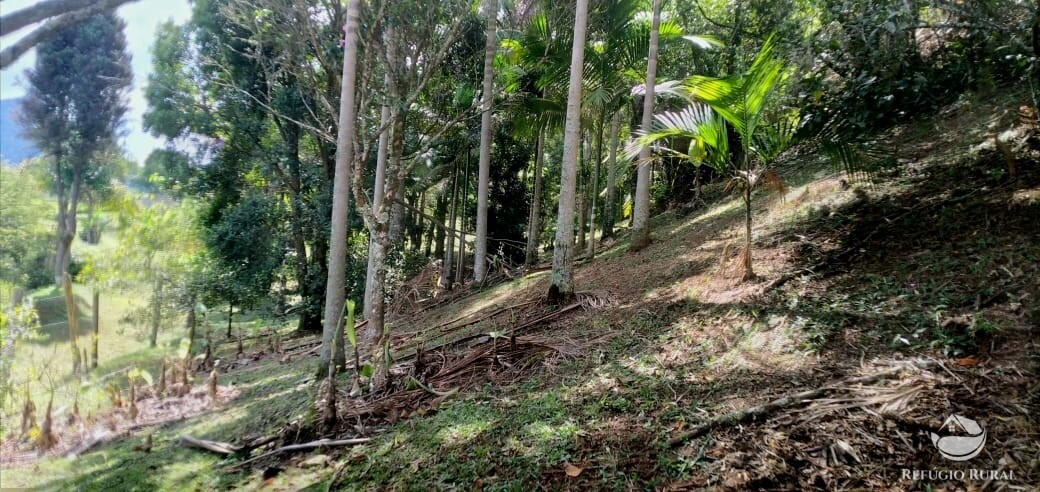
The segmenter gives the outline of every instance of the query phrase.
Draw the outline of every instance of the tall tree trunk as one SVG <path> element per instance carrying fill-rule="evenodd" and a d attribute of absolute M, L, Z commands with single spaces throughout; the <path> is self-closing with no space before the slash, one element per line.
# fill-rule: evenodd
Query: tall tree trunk
<path fill-rule="evenodd" d="M 637 166 L 637 173 L 636 192 L 633 205 L 633 227 L 630 246 L 630 251 L 638 251 L 649 245 L 650 241 L 649 225 L 650 207 L 650 192 L 652 168 L 650 164 L 651 153 L 649 147 L 645 147 L 640 151 Z M 653 9 L 647 70 L 647 75 L 641 128 L 646 134 L 650 132 L 653 118 L 655 97 L 655 86 L 659 37 L 660 13 L 663 0 L 653 0 L 652 9 Z"/>
<path fill-rule="evenodd" d="M 346 299 L 346 288 L 345 284 L 351 167 L 354 157 L 353 143 L 355 132 L 355 105 L 357 54 L 357 35 L 359 23 L 360 0 L 348 0 L 342 75 L 341 94 L 338 123 L 336 168 L 333 192 L 329 258 L 329 268 L 324 313 L 324 322 L 318 375 L 325 375 L 331 361 L 345 361 L 343 333 L 338 319 Z M 333 355 L 334 337 L 337 350 Z"/>
<path fill-rule="evenodd" d="M 405 245 L 405 235 L 407 216 L 407 210 L 404 205 L 404 201 L 403 193 L 399 192 L 390 207 L 390 212 L 388 234 L 391 247 L 399 250 L 403 250 Z"/>
<path fill-rule="evenodd" d="M 194 295 L 192 295 L 189 300 L 189 308 L 186 317 L 186 326 L 188 331 L 187 335 L 188 341 L 188 346 L 186 358 L 191 359 L 194 350 L 197 324 L 197 315 L 195 307 L 197 301 Z"/>
<path fill-rule="evenodd" d="M 569 83 L 561 176 L 560 197 L 554 248 L 551 282 L 546 298 L 551 302 L 567 302 L 573 297 L 574 218 L 575 186 L 581 136 L 580 114 L 582 93 L 582 71 L 584 64 L 584 52 L 588 7 L 588 0 L 576 0 L 575 19 Z"/>
<path fill-rule="evenodd" d="M 228 318 L 226 334 L 226 339 L 231 339 L 232 335 L 233 312 L 234 308 L 234 301 L 230 299 L 228 309 Z"/>
<path fill-rule="evenodd" d="M 1040 0 L 1037 0 L 1032 27 L 1032 47 L 1035 56 L 1040 57 Z M 1040 68 L 1034 66 L 1034 72 L 1040 72 Z"/>
<path fill-rule="evenodd" d="M 474 280 L 478 285 L 484 280 L 487 270 L 487 239 L 488 205 L 491 139 L 492 135 L 492 110 L 494 81 L 493 62 L 497 45 L 496 32 L 498 0 L 485 0 L 484 5 L 486 20 L 486 40 L 483 73 L 483 88 L 481 106 L 482 111 L 478 173 L 476 224 L 474 252 Z"/>
<path fill-rule="evenodd" d="M 291 218 L 291 242 L 296 258 L 295 277 L 298 289 L 303 301 L 303 307 L 300 311 L 296 330 L 302 333 L 320 332 L 320 309 L 316 304 L 321 300 L 309 298 L 313 289 L 309 288 L 310 279 L 308 253 L 306 245 L 306 233 L 304 224 L 303 181 L 299 153 L 300 128 L 293 124 L 287 123 L 280 126 L 283 141 L 286 145 L 286 152 L 285 157 L 289 167 L 288 184 Z"/>
<path fill-rule="evenodd" d="M 465 282 L 465 236 L 464 232 L 466 228 L 466 209 L 468 194 L 468 188 L 471 153 L 471 149 L 467 148 L 466 157 L 466 162 L 462 176 L 461 193 L 461 207 L 459 211 L 459 232 L 458 257 L 456 263 L 456 268 L 455 279 L 462 286 Z"/>
<path fill-rule="evenodd" d="M 372 306 L 367 328 L 362 334 L 359 341 L 360 346 L 370 350 L 375 368 L 373 388 L 382 388 L 389 376 L 389 353 L 383 349 L 389 345 L 389 331 L 385 324 L 385 301 L 386 259 L 391 247 L 398 247 L 403 230 L 404 209 L 401 203 L 404 173 L 402 162 L 404 150 L 405 116 L 403 111 L 396 106 L 391 108 L 390 118 L 392 122 L 391 139 L 389 144 L 385 183 L 378 213 L 373 213 L 371 222 L 375 227 L 375 240 L 373 244 L 374 272 L 372 288 Z M 395 43 L 401 42 L 392 31 L 387 31 L 392 55 L 388 58 L 392 61 L 400 58 L 395 55 L 399 52 Z M 395 100 L 400 100 L 399 86 L 391 81 L 389 88 L 390 96 Z"/>
<path fill-rule="evenodd" d="M 151 324 L 150 347 L 155 348 L 157 345 L 157 338 L 159 329 L 161 322 L 161 312 L 163 284 L 161 275 L 157 275 L 155 281 L 153 296 L 153 308 Z"/>
<path fill-rule="evenodd" d="M 448 186 L 443 186 L 440 190 L 436 192 L 436 198 L 434 212 L 434 219 L 431 224 L 431 229 L 427 240 L 432 242 L 427 244 L 427 250 L 426 255 L 430 257 L 432 248 L 432 258 L 442 258 L 444 253 L 445 248 L 446 232 L 444 226 L 447 219 L 449 202 L 448 191 Z"/>
<path fill-rule="evenodd" d="M 579 168 L 576 185 L 577 228 L 577 240 L 576 249 L 578 253 L 584 251 L 586 240 L 586 231 L 585 227 L 586 223 L 587 203 L 587 164 L 586 159 L 588 155 L 587 147 L 583 138 L 582 149 L 582 154 L 579 158 Z"/>
<path fill-rule="evenodd" d="M 534 183 L 528 225 L 525 261 L 526 265 L 532 265 L 536 263 L 538 259 L 538 251 L 541 228 L 540 220 L 541 212 L 542 190 L 542 172 L 544 153 L 544 139 L 545 141 L 544 129 L 539 129 L 536 145 L 536 152 L 534 164 Z"/>
<path fill-rule="evenodd" d="M 72 371 L 73 374 L 78 373 L 81 367 L 80 353 L 77 347 L 78 337 L 78 319 L 74 295 L 72 288 L 71 278 L 66 272 L 62 277 L 62 284 L 64 292 L 65 302 L 67 313 L 68 331 L 73 364 Z"/>
<path fill-rule="evenodd" d="M 614 113 L 611 119 L 610 134 L 611 142 L 607 166 L 607 180 L 606 195 L 604 205 L 604 213 L 603 238 L 613 237 L 614 233 L 614 226 L 617 213 L 615 209 L 616 191 L 615 187 L 617 178 L 617 149 L 619 141 L 620 125 L 620 110 Z"/>
<path fill-rule="evenodd" d="M 371 204 L 373 212 L 378 215 L 383 198 L 389 137 L 390 106 L 384 103 L 381 109 L 379 126 L 384 130 L 379 134 L 375 174 L 373 186 L 373 196 Z M 375 265 L 376 261 L 374 247 L 375 231 L 369 230 L 369 250 L 362 312 L 364 319 L 369 319 L 372 315 L 375 275 Z M 387 74 L 384 78 L 384 85 L 389 86 L 389 77 Z"/>
<path fill-rule="evenodd" d="M 66 191 L 64 182 L 62 178 L 63 173 L 61 163 L 65 156 L 60 153 L 55 156 L 56 192 L 58 198 L 57 231 L 57 242 L 54 267 L 55 285 L 61 287 L 64 274 L 68 271 L 71 259 L 71 245 L 76 235 L 78 206 L 83 176 L 82 164 L 76 163 L 71 166 L 73 178 L 70 190 Z"/>
<path fill-rule="evenodd" d="M 596 142 L 596 151 L 594 159 L 591 191 L 590 199 L 589 234 L 587 258 L 591 259 L 595 257 L 596 240 L 595 237 L 597 200 L 600 188 L 600 170 L 603 154 L 603 147 L 604 141 L 603 137 L 606 114 L 605 108 L 601 110 L 599 121 L 596 129 L 597 133 Z"/>
<path fill-rule="evenodd" d="M 453 288 L 454 280 L 453 258 L 455 253 L 454 246 L 456 223 L 458 208 L 459 166 L 456 161 L 453 165 L 453 171 L 452 190 L 448 229 L 446 232 L 446 242 L 442 267 L 442 273 L 439 288 L 450 290 Z"/>
<path fill-rule="evenodd" d="M 385 352 L 381 350 L 388 342 L 387 338 L 388 332 L 385 325 L 385 299 L 386 259 L 391 247 L 395 247 L 399 242 L 403 227 L 403 209 L 401 201 L 404 173 L 402 159 L 404 151 L 405 113 L 398 105 L 390 107 L 389 118 L 391 122 L 384 182 L 378 208 L 372 208 L 369 214 L 369 227 L 374 229 L 373 260 L 371 308 L 366 329 L 359 336 L 359 346 L 370 351 L 375 369 L 373 388 L 381 388 L 389 376 L 389 361 Z M 388 28 L 385 34 L 388 64 L 394 65 L 402 58 L 400 45 L 402 41 L 394 29 Z M 403 99 L 400 89 L 402 81 L 387 77 L 387 87 L 391 101 L 399 101 Z M 355 189 L 360 190 L 360 174 Z"/>
<path fill-rule="evenodd" d="M 100 295 L 99 291 L 96 287 L 92 293 L 92 344 L 91 365 L 93 369 L 98 367 L 100 329 L 99 316 L 99 301 Z"/>
<path fill-rule="evenodd" d="M 413 193 L 411 202 L 415 210 L 408 215 L 411 217 L 408 229 L 409 233 L 408 236 L 409 248 L 415 252 L 422 252 L 422 233 L 425 229 L 424 219 L 422 215 L 426 209 L 426 191 L 419 191 L 418 196 Z"/>

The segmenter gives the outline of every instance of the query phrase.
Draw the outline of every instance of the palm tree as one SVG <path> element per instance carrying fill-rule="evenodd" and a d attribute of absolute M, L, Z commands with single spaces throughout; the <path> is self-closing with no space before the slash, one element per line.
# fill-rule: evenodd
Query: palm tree
<path fill-rule="evenodd" d="M 744 282 L 754 278 L 751 251 L 751 234 L 752 226 L 751 199 L 753 189 L 760 185 L 782 188 L 778 175 L 767 167 L 785 148 L 793 144 L 793 125 L 784 123 L 772 127 L 762 123 L 772 95 L 785 78 L 788 69 L 774 54 L 775 41 L 771 36 L 765 43 L 749 69 L 744 73 L 722 78 L 703 76 L 692 76 L 678 85 L 664 90 L 683 96 L 695 104 L 681 111 L 665 113 L 656 117 L 657 125 L 638 139 L 637 145 L 641 152 L 646 152 L 650 144 L 664 138 L 679 136 L 689 137 L 692 141 L 688 153 L 672 151 L 695 162 L 709 165 L 732 176 L 730 187 L 739 190 L 743 199 L 745 214 L 745 245 L 741 256 Z M 732 162 L 727 136 L 727 127 L 735 131 L 739 139 L 742 152 L 737 152 L 740 162 Z"/>
<path fill-rule="evenodd" d="M 476 224 L 474 252 L 474 281 L 478 284 L 484 281 L 486 271 L 488 203 L 492 114 L 491 110 L 493 99 L 494 78 L 493 65 L 497 44 L 496 35 L 497 11 L 497 0 L 485 0 L 484 5 L 486 20 L 486 40 L 483 73 L 483 88 L 481 102 L 481 128 L 478 167 L 478 178 Z"/>
<path fill-rule="evenodd" d="M 638 251 L 646 247 L 649 243 L 649 192 L 652 167 L 649 165 L 650 153 L 649 147 L 644 147 L 640 152 L 637 164 L 637 176 L 636 191 L 634 199 L 633 218 L 630 246 L 630 251 Z M 653 0 L 649 53 L 647 61 L 647 75 L 645 89 L 642 122 L 642 131 L 649 132 L 652 122 L 654 107 L 654 91 L 656 74 L 659 37 L 660 13 L 663 0 Z"/>
<path fill-rule="evenodd" d="M 688 137 L 691 141 L 688 151 L 667 150 L 698 165 L 708 165 L 731 178 L 728 188 L 740 191 L 743 200 L 745 215 L 745 243 L 741 258 L 744 282 L 753 278 L 751 247 L 752 217 L 751 202 L 753 189 L 763 186 L 782 192 L 784 188 L 780 176 L 769 167 L 784 151 L 802 142 L 819 147 L 847 172 L 869 171 L 875 161 L 863 157 L 885 158 L 885 153 L 863 148 L 857 138 L 846 133 L 840 121 L 829 121 L 813 134 L 796 133 L 797 114 L 789 112 L 767 123 L 765 117 L 773 96 L 786 78 L 790 69 L 774 55 L 775 41 L 769 37 L 746 72 L 722 78 L 695 75 L 676 85 L 661 86 L 659 90 L 686 98 L 692 105 L 678 112 L 667 112 L 657 116 L 654 128 L 637 139 L 634 146 L 625 151 L 630 155 L 660 140 L 673 137 Z M 739 162 L 732 162 L 728 134 L 732 130 L 737 134 L 741 148 L 737 153 Z"/>
<path fill-rule="evenodd" d="M 551 283 L 547 296 L 549 302 L 566 302 L 574 295 L 573 276 L 574 238 L 573 229 L 576 178 L 581 131 L 581 112 L 582 78 L 588 9 L 588 0 L 576 0 L 568 93 L 559 203 L 552 268 Z"/>
<path fill-rule="evenodd" d="M 324 321 L 318 374 L 322 375 L 334 356 L 338 365 L 345 363 L 342 326 L 338 321 L 346 299 L 345 282 L 347 247 L 347 225 L 351 177 L 351 167 L 354 156 L 356 77 L 360 0 L 349 0 L 347 7 L 347 19 L 345 27 L 345 38 L 337 144 L 336 168 L 333 192 L 329 257 L 329 269 L 324 310 Z M 332 350 L 334 339 L 336 350 L 334 355 Z"/>

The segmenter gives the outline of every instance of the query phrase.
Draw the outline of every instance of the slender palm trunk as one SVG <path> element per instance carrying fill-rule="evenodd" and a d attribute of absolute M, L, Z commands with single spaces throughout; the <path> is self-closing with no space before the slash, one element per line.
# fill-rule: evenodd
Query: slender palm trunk
<path fill-rule="evenodd" d="M 318 375 L 324 375 L 333 359 L 346 361 L 343 352 L 343 333 L 338 319 L 346 298 L 345 283 L 349 201 L 351 178 L 351 167 L 354 157 L 353 143 L 355 131 L 355 105 L 357 53 L 357 38 L 360 10 L 360 0 L 348 0 L 343 64 L 337 140 L 336 169 L 334 182 L 329 255 L 329 266 L 324 313 L 324 322 Z M 333 339 L 338 350 L 333 353 Z"/>
<path fill-rule="evenodd" d="M 487 25 L 486 30 L 486 41 L 483 74 L 482 110 L 478 176 L 476 223 L 474 251 L 474 280 L 478 285 L 484 280 L 487 270 L 487 237 L 490 154 L 492 130 L 492 111 L 494 81 L 493 62 L 497 45 L 496 35 L 497 13 L 497 0 L 485 0 L 484 4 Z"/>
<path fill-rule="evenodd" d="M 742 255 L 743 261 L 743 275 L 742 280 L 747 281 L 752 280 L 755 276 L 752 267 L 752 220 L 751 193 L 750 186 L 744 190 L 743 198 L 745 209 L 745 250 Z"/>
<path fill-rule="evenodd" d="M 576 246 L 577 252 L 581 252 L 585 249 L 586 237 L 585 222 L 586 224 L 587 202 L 586 184 L 587 164 L 584 160 L 588 154 L 586 146 L 583 141 L 582 150 L 582 154 L 579 158 L 579 169 L 576 186 L 577 192 L 577 242 Z"/>
<path fill-rule="evenodd" d="M 446 241 L 439 288 L 450 290 L 453 288 L 454 280 L 453 258 L 455 253 L 454 245 L 458 206 L 459 167 L 457 161 L 454 165 L 453 173 L 451 203 L 448 225 L 446 232 Z"/>
<path fill-rule="evenodd" d="M 539 239 L 541 230 L 540 223 L 542 192 L 542 172 L 544 148 L 544 130 L 539 130 L 536 145 L 536 152 L 534 166 L 534 184 L 528 225 L 525 261 L 526 265 L 532 265 L 536 263 L 538 259 L 538 253 Z"/>
<path fill-rule="evenodd" d="M 591 259 L 595 257 L 595 250 L 596 240 L 595 236 L 597 200 L 600 188 L 600 169 L 602 160 L 603 148 L 603 136 L 606 113 L 605 109 L 602 108 L 597 128 L 596 151 L 593 166 L 592 184 L 590 188 L 591 193 L 591 197 L 589 224 L 589 238 L 588 243 L 587 258 Z"/>
<path fill-rule="evenodd" d="M 649 227 L 650 191 L 652 168 L 650 161 L 651 156 L 649 147 L 645 147 L 640 152 L 637 167 L 637 177 L 633 211 L 633 226 L 630 251 L 638 251 L 649 245 L 650 240 Z M 655 86 L 661 5 L 663 0 L 653 0 L 652 28 L 651 26 L 646 86 L 641 130 L 648 133 L 651 128 L 654 110 Z"/>
<path fill-rule="evenodd" d="M 617 111 L 613 115 L 611 119 L 610 133 L 611 143 L 608 160 L 606 193 L 604 205 L 604 221 L 602 237 L 606 238 L 614 236 L 614 227 L 616 216 L 615 204 L 616 196 L 617 166 L 617 150 L 619 141 L 620 125 L 620 116 L 621 112 Z"/>
<path fill-rule="evenodd" d="M 465 273 L 464 269 L 465 261 L 465 242 L 466 206 L 468 194 L 468 188 L 470 161 L 471 150 L 467 148 L 466 158 L 466 162 L 462 176 L 461 193 L 461 207 L 459 210 L 459 232 L 458 257 L 456 263 L 456 268 L 455 279 L 460 285 L 464 284 L 465 278 Z"/>
<path fill-rule="evenodd" d="M 96 287 L 92 294 L 92 326 L 93 330 L 92 339 L 92 344 L 91 367 L 96 369 L 98 366 L 100 329 L 99 316 L 99 304 L 100 292 Z"/>
<path fill-rule="evenodd" d="M 434 213 L 434 220 L 431 224 L 431 228 L 432 244 L 429 245 L 428 249 L 433 249 L 432 254 L 432 258 L 443 258 L 447 236 L 445 226 L 448 217 L 449 193 L 449 185 L 442 185 L 441 189 L 436 192 L 436 201 Z M 428 252 L 427 256 L 431 256 Z"/>
<path fill-rule="evenodd" d="M 551 302 L 565 302 L 572 298 L 574 291 L 573 278 L 574 236 L 573 232 L 574 216 L 575 188 L 581 133 L 580 110 L 582 94 L 582 71 L 584 64 L 584 50 L 588 9 L 588 0 L 576 0 L 572 50 L 561 175 L 560 198 L 555 239 L 551 283 L 546 298 Z"/>

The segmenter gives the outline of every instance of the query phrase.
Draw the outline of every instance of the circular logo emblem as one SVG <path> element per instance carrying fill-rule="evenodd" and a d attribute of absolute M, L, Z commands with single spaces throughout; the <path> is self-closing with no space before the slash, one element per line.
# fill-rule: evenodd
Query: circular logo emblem
<path fill-rule="evenodd" d="M 957 435 L 951 435 L 941 436 L 933 432 L 929 434 L 933 444 L 945 458 L 955 461 L 966 461 L 978 455 L 983 448 L 986 438 L 986 432 L 975 420 L 959 415 L 950 415 L 943 424 L 951 434 L 957 431 Z"/>

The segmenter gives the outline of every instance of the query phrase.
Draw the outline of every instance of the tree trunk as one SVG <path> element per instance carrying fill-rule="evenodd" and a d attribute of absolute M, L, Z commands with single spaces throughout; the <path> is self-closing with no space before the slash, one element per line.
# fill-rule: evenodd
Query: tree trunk
<path fill-rule="evenodd" d="M 496 32 L 498 0 L 485 0 L 484 5 L 486 20 L 486 40 L 483 73 L 483 86 L 481 106 L 482 110 L 478 174 L 476 225 L 474 251 L 474 280 L 478 285 L 484 280 L 487 270 L 487 234 L 490 161 L 490 152 L 492 132 L 492 110 L 494 81 L 493 62 L 497 45 Z"/>
<path fill-rule="evenodd" d="M 405 246 L 405 231 L 406 227 L 407 211 L 403 201 L 403 193 L 398 192 L 398 195 L 390 207 L 390 212 L 388 233 L 391 248 L 403 250 Z"/>
<path fill-rule="evenodd" d="M 79 372 L 80 368 L 80 353 L 77 347 L 78 337 L 78 319 L 75 302 L 74 294 L 72 289 L 71 278 L 66 272 L 62 278 L 62 284 L 64 292 L 65 302 L 67 313 L 69 341 L 73 364 L 72 373 L 75 374 Z"/>
<path fill-rule="evenodd" d="M 1035 56 L 1040 57 L 1040 0 L 1037 0 L 1036 5 L 1036 11 L 1035 9 L 1032 29 L 1032 47 Z M 1038 68 L 1034 68 L 1034 72 L 1040 71 Z"/>
<path fill-rule="evenodd" d="M 189 301 L 189 307 L 186 319 L 186 323 L 188 331 L 188 348 L 186 358 L 190 359 L 194 350 L 194 342 L 196 335 L 197 317 L 195 308 L 196 300 L 193 294 Z"/>
<path fill-rule="evenodd" d="M 633 227 L 631 236 L 630 251 L 639 251 L 650 244 L 649 226 L 650 204 L 650 193 L 652 166 L 650 165 L 651 153 L 649 147 L 645 147 L 640 151 L 637 166 L 637 173 L 636 190 L 633 206 Z M 661 4 L 663 0 L 653 0 L 652 9 L 653 9 L 647 70 L 647 75 L 641 128 L 646 134 L 650 132 L 653 119 L 655 96 L 655 87 Z"/>
<path fill-rule="evenodd" d="M 620 123 L 620 110 L 614 113 L 611 119 L 610 133 L 611 143 L 607 166 L 607 183 L 605 200 L 604 205 L 604 220 L 602 238 L 614 237 L 614 227 L 616 216 L 615 205 L 616 183 L 617 177 L 616 173 L 617 163 L 617 149 L 619 141 Z"/>
<path fill-rule="evenodd" d="M 93 330 L 92 339 L 92 350 L 91 365 L 93 369 L 98 367 L 100 327 L 99 320 L 99 301 L 100 295 L 99 290 L 95 288 L 92 294 L 92 326 Z"/>
<path fill-rule="evenodd" d="M 468 195 L 468 185 L 471 154 L 471 149 L 467 148 L 466 157 L 466 161 L 462 178 L 462 183 L 461 206 L 459 213 L 459 241 L 458 248 L 459 248 L 457 261 L 455 265 L 456 267 L 455 279 L 462 286 L 465 282 L 465 273 L 464 269 L 465 263 L 465 236 L 464 232 L 466 228 L 466 207 Z"/>
<path fill-rule="evenodd" d="M 449 217 L 449 229 L 446 233 L 444 256 L 442 267 L 442 273 L 439 284 L 440 288 L 449 290 L 453 289 L 454 279 L 453 259 L 455 254 L 454 245 L 455 234 L 452 230 L 456 229 L 456 222 L 458 206 L 459 168 L 457 161 L 453 166 L 452 194 L 451 199 L 451 207 Z"/>
<path fill-rule="evenodd" d="M 351 167 L 354 157 L 353 143 L 355 134 L 355 94 L 360 0 L 348 0 L 342 73 L 341 94 L 338 123 L 336 168 L 333 192 L 328 274 L 324 314 L 324 322 L 318 375 L 327 375 L 327 369 L 334 358 L 339 359 L 343 353 L 343 334 L 338 320 L 346 298 L 345 284 Z M 337 351 L 333 354 L 333 342 L 335 338 Z"/>
<path fill-rule="evenodd" d="M 594 258 L 596 241 L 595 236 L 597 199 L 599 192 L 600 172 L 603 150 L 603 136 L 606 114 L 605 109 L 601 109 L 601 112 L 597 127 L 596 150 L 593 166 L 592 184 L 590 188 L 591 193 L 590 197 L 589 232 L 587 255 L 588 260 Z"/>
<path fill-rule="evenodd" d="M 534 164 L 534 183 L 528 225 L 525 261 L 526 265 L 532 265 L 536 263 L 538 259 L 538 251 L 541 228 L 540 220 L 541 212 L 542 190 L 542 173 L 544 150 L 544 139 L 545 141 L 544 129 L 540 129 L 538 133 L 536 145 L 536 152 Z"/>
<path fill-rule="evenodd" d="M 375 218 L 376 231 L 373 252 L 374 265 L 372 307 L 367 326 L 359 345 L 370 351 L 375 368 L 373 387 L 377 389 L 383 387 L 389 376 L 389 365 L 388 354 L 383 349 L 388 343 L 389 331 L 385 324 L 385 309 L 386 257 L 391 248 L 399 243 L 402 230 L 404 211 L 399 199 L 403 187 L 402 158 L 404 150 L 404 115 L 395 107 L 391 112 L 391 118 L 394 122 L 389 152 L 389 160 L 387 170 L 387 179 L 380 213 Z M 391 87 L 391 96 L 396 97 L 400 95 Z M 389 217 L 385 210 L 390 208 Z"/>
<path fill-rule="evenodd" d="M 584 47 L 586 39 L 586 28 L 588 8 L 588 0 L 577 0 L 576 5 L 567 106 L 559 204 L 554 249 L 551 282 L 547 296 L 548 301 L 557 303 L 569 301 L 573 296 L 574 218 L 575 187 L 581 136 L 580 114 L 582 93 L 582 74 L 584 63 Z"/>
<path fill-rule="evenodd" d="M 232 335 L 233 308 L 234 308 L 233 301 L 229 301 L 228 314 L 228 321 L 227 326 L 226 339 L 231 339 Z"/>
<path fill-rule="evenodd" d="M 752 219 L 751 196 L 751 190 L 749 185 L 743 193 L 743 198 L 745 209 L 745 250 L 742 255 L 743 263 L 743 272 L 742 281 L 749 281 L 754 279 L 755 275 L 752 268 Z"/>
<path fill-rule="evenodd" d="M 151 324 L 150 347 L 155 348 L 157 345 L 157 338 L 159 329 L 161 322 L 161 316 L 162 294 L 163 284 L 161 276 L 157 275 L 155 282 L 153 296 L 153 308 Z"/>
<path fill-rule="evenodd" d="M 57 227 L 57 241 L 54 267 L 55 285 L 60 287 L 71 260 L 71 244 L 76 236 L 78 204 L 83 174 L 82 165 L 77 163 L 72 166 L 73 181 L 70 190 L 66 193 L 61 163 L 66 156 L 60 153 L 55 156 L 55 166 L 56 180 L 55 187 L 58 200 Z"/>
<path fill-rule="evenodd" d="M 384 191 L 389 136 L 390 108 L 388 104 L 382 104 L 379 126 L 384 130 L 379 134 L 376 165 L 371 206 L 374 214 L 379 215 Z M 362 312 L 364 319 L 369 319 L 372 314 L 374 290 L 375 261 L 374 242 L 375 231 L 369 230 L 369 250 L 363 306 Z M 384 85 L 389 85 L 389 77 L 387 74 L 384 78 Z"/>
<path fill-rule="evenodd" d="M 587 208 L 587 188 L 586 184 L 587 180 L 587 165 L 585 161 L 585 157 L 588 153 L 583 151 L 583 155 L 580 159 L 580 167 L 577 178 L 576 188 L 577 198 L 576 196 L 577 218 L 577 241 L 576 248 L 577 252 L 581 252 L 585 249 L 586 239 L 586 232 L 585 228 Z"/>
<path fill-rule="evenodd" d="M 444 226 L 447 219 L 448 209 L 448 196 L 447 186 L 443 186 L 442 189 L 436 192 L 436 196 L 434 212 L 434 219 L 431 223 L 431 229 L 427 238 L 426 256 L 431 256 L 434 258 L 442 258 L 444 253 L 445 248 L 446 232 Z"/>

